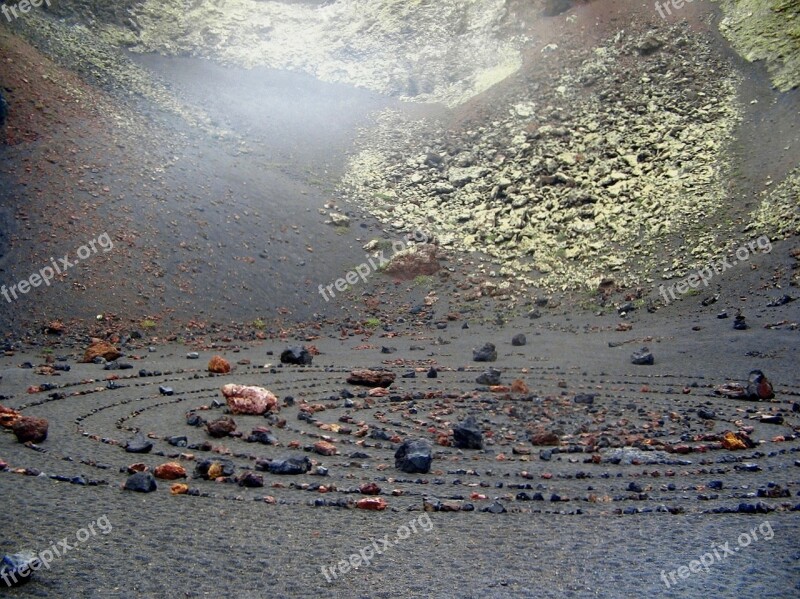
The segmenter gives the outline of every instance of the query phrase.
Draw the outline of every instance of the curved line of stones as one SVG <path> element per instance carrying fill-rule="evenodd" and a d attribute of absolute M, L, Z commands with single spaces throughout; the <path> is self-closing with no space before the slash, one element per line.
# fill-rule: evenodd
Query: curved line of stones
<path fill-rule="evenodd" d="M 157 403 L 132 412 L 117 421 L 117 428 L 132 431 L 138 432 L 139 428 L 122 426 L 124 422 L 133 418 L 148 410 L 185 401 L 191 398 L 214 398 L 218 397 L 216 388 L 204 388 L 187 391 L 179 392 L 183 397 Z M 704 376 L 692 376 L 665 374 L 650 375 L 642 373 L 632 373 L 619 380 L 608 380 L 602 379 L 584 381 L 591 384 L 620 385 L 628 386 L 638 384 L 630 382 L 633 379 L 676 379 L 689 380 L 704 379 Z M 85 436 L 92 437 L 82 427 L 80 423 L 84 420 L 104 410 L 136 402 L 156 398 L 150 395 L 136 399 L 129 399 L 96 408 L 88 413 L 78 417 L 75 421 L 79 431 Z M 72 394 L 67 396 L 55 393 L 47 398 L 25 404 L 19 408 L 20 410 L 37 405 L 78 395 L 84 395 L 95 392 L 108 390 L 105 387 Z M 569 375 L 574 373 L 569 370 L 564 370 L 557 367 L 544 367 L 524 368 L 525 372 L 519 374 L 528 375 L 532 374 L 534 370 L 547 372 L 554 375 Z M 164 376 L 171 376 L 174 372 L 166 372 L 159 376 L 159 381 L 143 383 L 136 386 L 145 386 L 201 378 L 196 374 L 191 377 L 177 377 L 170 379 L 160 378 Z M 280 390 L 275 384 L 296 386 L 311 381 L 310 387 L 316 387 L 321 382 L 316 378 L 302 378 L 284 382 L 275 381 L 270 387 Z M 309 368 L 303 368 L 304 374 L 329 374 L 349 372 L 345 369 L 336 369 L 326 368 L 322 370 L 313 370 Z M 481 372 L 485 368 L 475 367 L 467 367 L 458 369 L 448 368 L 439 369 L 439 371 L 461 372 L 470 373 Z M 245 499 L 241 496 L 232 496 L 202 493 L 201 496 L 240 501 Z M 99 381 L 81 381 L 60 385 L 59 389 L 89 384 L 93 384 Z M 571 512 L 544 510 L 515 510 L 538 513 L 581 513 L 580 508 L 575 512 Z M 778 394 L 785 395 L 800 396 L 800 392 L 787 389 L 780 389 Z M 646 393 L 651 394 L 677 395 L 673 392 L 661 391 L 651 388 Z M 115 380 L 128 380 L 144 378 L 138 375 L 123 376 Z M 605 397 L 621 400 L 627 399 L 624 395 L 610 395 L 606 393 Z M 81 459 L 81 463 L 105 469 L 109 467 L 94 464 Z M 251 372 L 249 373 L 236 373 L 241 376 L 253 376 L 266 373 Z M 507 374 L 515 370 L 522 371 L 523 367 L 512 369 L 504 368 L 502 373 Z M 453 383 L 474 385 L 474 381 L 460 380 Z M 308 433 L 299 429 L 289 429 L 295 432 L 311 436 L 314 433 Z M 425 493 L 412 491 L 404 494 L 411 496 L 416 495 L 425 495 Z M 201 396 L 197 394 L 214 390 L 212 395 Z M 407 363 L 396 367 L 401 368 L 410 368 L 414 366 Z M 246 454 L 234 454 L 234 457 L 253 457 Z M 756 452 L 750 459 L 761 457 L 760 452 Z M 708 394 L 703 397 L 718 398 L 716 395 Z M 303 503 L 301 502 L 289 502 L 283 499 L 279 503 Z M 405 379 L 406 385 L 416 379 Z M 112 442 L 114 441 L 101 438 L 101 442 Z M 519 488 L 527 487 L 531 485 L 515 485 Z M 269 374 L 278 374 L 273 368 Z M 407 482 L 414 483 L 420 481 L 400 481 L 395 482 Z M 605 376 L 605 373 L 600 373 L 597 377 Z M 38 451 L 48 451 L 37 447 Z M 583 378 L 590 376 L 583 373 Z M 400 428 L 408 428 L 402 424 Z M 375 398 L 381 401 L 385 398 Z M 706 385 L 711 389 L 712 384 Z M 748 459 L 745 455 L 742 459 Z M 508 488 L 514 488 L 513 484 Z M 636 392 L 634 388 L 630 391 Z"/>

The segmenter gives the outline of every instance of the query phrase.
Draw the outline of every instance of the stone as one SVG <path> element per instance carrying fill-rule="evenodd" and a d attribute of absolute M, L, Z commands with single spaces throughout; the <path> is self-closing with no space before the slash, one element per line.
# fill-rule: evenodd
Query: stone
<path fill-rule="evenodd" d="M 228 374 L 231 370 L 231 366 L 229 362 L 225 359 L 220 356 L 216 355 L 209 360 L 207 368 L 208 372 L 218 374 Z"/>
<path fill-rule="evenodd" d="M 17 419 L 13 421 L 11 428 L 17 439 L 21 443 L 40 443 L 46 440 L 48 432 L 48 422 L 46 419 L 21 415 Z"/>
<path fill-rule="evenodd" d="M 381 489 L 375 482 L 369 482 L 371 483 L 366 483 L 360 486 L 359 492 L 364 495 L 380 495 Z"/>
<path fill-rule="evenodd" d="M 223 476 L 228 477 L 233 475 L 235 471 L 235 466 L 230 460 L 223 458 L 205 458 L 196 465 L 194 473 L 194 478 L 200 478 L 208 480 L 214 480 Z"/>
<path fill-rule="evenodd" d="M 237 483 L 239 486 L 247 488 L 259 488 L 264 486 L 263 476 L 252 472 L 243 473 L 238 479 Z"/>
<path fill-rule="evenodd" d="M 319 441 L 313 444 L 313 448 L 314 452 L 320 455 L 327 456 L 331 456 L 336 455 L 337 449 L 335 445 L 329 442 L 325 441 Z"/>
<path fill-rule="evenodd" d="M 173 436 L 166 439 L 167 443 L 173 446 L 178 447 L 187 447 L 188 443 L 188 438 L 185 436 Z"/>
<path fill-rule="evenodd" d="M 231 417 L 224 416 L 216 420 L 206 423 L 206 429 L 209 435 L 215 438 L 222 438 L 227 436 L 236 430 L 236 423 Z"/>
<path fill-rule="evenodd" d="M 536 432 L 531 434 L 529 438 L 532 445 L 537 446 L 556 446 L 560 445 L 560 439 L 558 435 L 552 432 L 546 431 Z"/>
<path fill-rule="evenodd" d="M 579 393 L 573 398 L 573 402 L 577 404 L 589 405 L 593 405 L 596 395 L 594 394 Z"/>
<path fill-rule="evenodd" d="M 647 347 L 643 347 L 638 351 L 633 352 L 631 356 L 631 363 L 637 365 L 654 365 L 654 356 Z"/>
<path fill-rule="evenodd" d="M 492 504 L 481 509 L 481 512 L 495 514 L 505 513 L 507 510 L 499 501 L 495 500 Z"/>
<path fill-rule="evenodd" d="M 125 446 L 125 451 L 129 453 L 143 454 L 151 451 L 153 447 L 153 443 L 144 436 L 141 432 L 137 432 L 132 439 L 127 442 Z"/>
<path fill-rule="evenodd" d="M 369 497 L 361 499 L 356 502 L 356 508 L 360 509 L 376 511 L 380 511 L 384 510 L 388 507 L 388 503 L 385 499 L 377 497 Z"/>
<path fill-rule="evenodd" d="M 479 385 L 494 386 L 499 385 L 500 383 L 501 372 L 498 369 L 490 368 L 476 378 L 476 383 L 481 384 Z"/>
<path fill-rule="evenodd" d="M 385 267 L 384 272 L 396 278 L 403 280 L 411 280 L 419 276 L 429 276 L 438 272 L 441 268 L 437 255 L 437 247 L 432 244 L 419 244 L 410 248 L 400 251 L 393 255 L 387 266 Z"/>
<path fill-rule="evenodd" d="M 515 335 L 514 335 L 511 341 L 512 346 L 525 346 L 527 342 L 525 334 L 520 333 Z"/>
<path fill-rule="evenodd" d="M 453 428 L 454 446 L 461 449 L 474 449 L 478 450 L 483 449 L 483 435 L 481 430 L 473 416 L 469 416 L 462 422 Z"/>
<path fill-rule="evenodd" d="M 98 358 L 102 358 L 106 361 L 111 362 L 116 360 L 123 355 L 116 347 L 109 343 L 99 339 L 92 339 L 91 345 L 86 349 L 81 362 L 86 363 L 92 363 Z"/>
<path fill-rule="evenodd" d="M 723 434 L 722 441 L 722 445 L 725 449 L 732 450 L 755 448 L 755 444 L 745 433 L 728 431 Z"/>
<path fill-rule="evenodd" d="M 278 475 L 295 475 L 304 474 L 310 471 L 312 464 L 308 457 L 304 456 L 292 456 L 279 459 L 273 460 L 259 467 L 258 462 L 256 466 L 260 469 L 266 468 L 270 473 Z"/>
<path fill-rule="evenodd" d="M 309 365 L 312 363 L 313 357 L 311 353 L 304 347 L 291 347 L 284 350 L 281 354 L 280 359 L 281 363 L 299 365 Z"/>
<path fill-rule="evenodd" d="M 124 490 L 145 493 L 153 492 L 157 490 L 157 484 L 153 474 L 146 472 L 137 472 L 127 478 L 123 486 Z"/>
<path fill-rule="evenodd" d="M 772 383 L 767 378 L 761 370 L 756 369 L 750 372 L 748 378 L 748 383 L 746 387 L 746 394 L 748 399 L 757 400 L 767 400 L 775 397 Z"/>
<path fill-rule="evenodd" d="M 175 462 L 170 462 L 157 466 L 154 471 L 154 477 L 165 480 L 176 480 L 180 478 L 185 478 L 187 475 L 186 469 L 179 463 Z"/>
<path fill-rule="evenodd" d="M 180 495 L 187 494 L 189 490 L 189 485 L 181 483 L 177 483 L 170 486 L 170 493 L 173 495 Z"/>
<path fill-rule="evenodd" d="M 394 381 L 396 375 L 392 372 L 380 370 L 356 369 L 351 371 L 347 379 L 348 384 L 367 386 L 370 387 L 389 387 Z"/>
<path fill-rule="evenodd" d="M 272 434 L 270 430 L 264 427 L 257 427 L 252 430 L 250 435 L 246 439 L 247 442 L 255 442 L 267 445 L 277 445 L 279 440 Z"/>
<path fill-rule="evenodd" d="M 4 555 L 0 563 L 0 578 L 6 588 L 24 584 L 30 580 L 33 572 L 41 568 L 42 563 L 34 552 L 27 551 L 9 555 Z M 2 96 L 0 96 L 0 107 L 2 107 Z"/>
<path fill-rule="evenodd" d="M 497 358 L 497 353 L 494 344 L 486 342 L 481 348 L 473 351 L 473 361 L 478 362 L 494 362 Z"/>
<path fill-rule="evenodd" d="M 221 391 L 226 400 L 227 405 L 232 414 L 253 415 L 262 415 L 269 411 L 279 411 L 278 399 L 272 392 L 264 388 L 255 386 L 247 386 L 235 384 L 227 384 L 222 387 Z"/>
<path fill-rule="evenodd" d="M 402 443 L 395 453 L 395 467 L 407 473 L 420 473 L 424 474 L 429 472 L 433 458 L 430 445 L 424 440 L 419 439 L 415 440 L 407 440 Z"/>
<path fill-rule="evenodd" d="M 700 408 L 697 410 L 697 414 L 700 419 L 707 420 L 712 420 L 716 419 L 716 413 L 712 410 L 704 408 Z"/>
<path fill-rule="evenodd" d="M 4 428 L 11 429 L 14 423 L 21 415 L 19 412 L 11 408 L 0 405 L 0 425 Z"/>

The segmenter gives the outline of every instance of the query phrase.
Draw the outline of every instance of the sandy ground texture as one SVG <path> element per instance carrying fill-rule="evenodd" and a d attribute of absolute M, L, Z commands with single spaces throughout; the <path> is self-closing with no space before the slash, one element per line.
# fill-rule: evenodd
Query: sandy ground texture
<path fill-rule="evenodd" d="M 37 448 L 19 445 L 11 434 L 0 435 L 0 455 L 10 469 L 0 475 L 7 518 L 1 551 L 41 550 L 106 515 L 114 530 L 83 542 L 13 596 L 293 596 L 536 597 L 733 596 L 791 597 L 800 589 L 796 537 L 800 463 L 796 326 L 762 327 L 797 314 L 786 306 L 765 311 L 758 327 L 739 332 L 707 307 L 691 313 L 686 302 L 672 320 L 644 313 L 621 320 L 634 328 L 619 332 L 619 316 L 547 317 L 492 326 L 405 331 L 394 337 L 324 334 L 313 342 L 319 353 L 309 366 L 280 365 L 279 355 L 293 340 L 157 346 L 148 352 L 146 342 L 130 342 L 118 363 L 132 364 L 132 370 L 105 371 L 102 365 L 77 363 L 83 348 L 55 342 L 51 352 L 21 351 L 2 359 L 4 404 L 50 420 L 49 438 Z M 277 394 L 281 408 L 273 417 L 233 415 L 245 439 L 256 426 L 267 426 L 276 444 L 249 443 L 242 438 L 211 439 L 204 429 L 186 424 L 187 411 L 211 421 L 224 415 L 222 384 L 262 385 Z M 194 496 L 170 496 L 171 481 L 160 480 L 152 495 L 120 490 L 129 464 L 144 463 L 151 469 L 170 460 L 184 464 Z M 751 368 L 761 368 L 775 384 L 776 400 L 754 403 L 715 395 L 717 385 L 744 379 Z M 428 474 L 406 474 L 396 469 L 393 456 L 400 440 L 426 438 L 433 446 L 433 464 Z M 382 368 L 398 375 L 385 396 L 345 382 L 351 368 Z M 369 565 L 332 577 L 329 568 L 387 535 L 392 546 Z M 307 475 L 285 476 L 259 471 L 257 461 L 307 455 L 315 466 Z M 484 435 L 483 450 L 453 448 L 451 429 L 472 413 Z M 708 570 L 667 586 L 661 578 L 717 547 L 719 555 Z M 236 469 L 226 482 L 193 478 L 194 467 L 205 458 L 230 461 Z M 527 390 L 490 389 L 475 380 L 488 366 L 500 370 L 503 385 L 521 379 Z M 371 482 L 389 507 L 379 512 L 353 508 Z M 721 449 L 721 434 L 744 430 L 756 444 L 753 449 Z M 129 454 L 121 447 L 139 430 L 155 443 L 149 454 Z M 44 377 L 19 365 L 45 363 L 49 355 L 72 370 Z M 205 365 L 213 355 L 223 355 L 235 367 L 231 374 L 210 376 Z M 489 341 L 497 345 L 497 362 L 474 363 L 471 351 Z M 656 356 L 653 366 L 632 366 L 629 354 L 646 343 Z M 244 488 L 233 481 L 247 473 L 263 476 L 262 488 Z M 335 455 L 323 456 L 311 448 L 325 438 L 335 446 Z M 422 512 L 425 503 L 458 506 L 459 512 Z M 555 445 L 534 445 L 534 434 L 555 434 Z M 178 449 L 165 441 L 170 436 L 186 436 L 190 447 Z M 762 416 L 782 415 L 782 424 L 762 424 Z M 524 333 L 528 344 L 514 347 L 511 337 Z M 739 537 L 761 526 L 757 542 Z M 581 394 L 594 396 L 590 405 L 575 400 Z M 159 386 L 170 386 L 175 395 L 162 395 Z"/>

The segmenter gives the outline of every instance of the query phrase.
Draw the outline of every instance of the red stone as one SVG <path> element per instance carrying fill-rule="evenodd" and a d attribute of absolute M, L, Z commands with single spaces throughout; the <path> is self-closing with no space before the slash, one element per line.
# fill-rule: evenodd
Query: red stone
<path fill-rule="evenodd" d="M 19 416 L 12 425 L 12 429 L 17 438 L 20 443 L 32 442 L 33 443 L 40 443 L 46 440 L 48 431 L 48 422 L 46 419 L 26 416 Z"/>

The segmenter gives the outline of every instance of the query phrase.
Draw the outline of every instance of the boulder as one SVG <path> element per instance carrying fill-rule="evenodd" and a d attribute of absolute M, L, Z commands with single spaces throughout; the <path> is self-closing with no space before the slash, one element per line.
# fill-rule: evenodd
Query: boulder
<path fill-rule="evenodd" d="M 149 453 L 153 447 L 153 443 L 144 436 L 141 432 L 137 432 L 132 439 L 127 442 L 125 446 L 125 451 L 129 453 L 137 453 L 135 454 Z"/>
<path fill-rule="evenodd" d="M 277 445 L 278 441 L 276 437 L 272 434 L 270 430 L 264 427 L 257 427 L 252 430 L 251 434 L 244 440 L 251 443 L 255 442 L 267 445 Z"/>
<path fill-rule="evenodd" d="M 420 473 L 424 474 L 429 472 L 432 461 L 432 454 L 430 445 L 424 440 L 418 439 L 416 440 L 407 440 L 400 445 L 395 454 L 395 467 L 407 473 Z"/>
<path fill-rule="evenodd" d="M 193 477 L 209 480 L 214 480 L 222 476 L 232 476 L 235 471 L 235 466 L 230 460 L 223 458 L 205 458 L 196 465 Z"/>
<path fill-rule="evenodd" d="M 378 511 L 384 510 L 389 506 L 385 499 L 378 497 L 369 497 L 367 498 L 362 498 L 356 502 L 356 508 L 360 509 Z"/>
<path fill-rule="evenodd" d="M 84 363 L 92 363 L 96 358 L 100 357 L 109 362 L 116 360 L 123 355 L 114 345 L 99 339 L 92 339 L 92 343 L 85 351 L 82 361 Z"/>
<path fill-rule="evenodd" d="M 492 386 L 499 385 L 501 373 L 498 369 L 490 368 L 476 378 L 476 383 L 481 385 Z"/>
<path fill-rule="evenodd" d="M 180 464 L 176 462 L 170 462 L 158 466 L 155 468 L 154 475 L 157 478 L 165 480 L 176 480 L 180 478 L 185 478 L 187 475 L 185 468 Z"/>
<path fill-rule="evenodd" d="M 262 415 L 269 411 L 275 411 L 279 410 L 278 401 L 277 397 L 270 391 L 264 388 L 255 386 L 248 386 L 233 384 L 228 384 L 223 386 L 221 391 L 226 400 L 227 405 L 232 414 L 253 415 Z"/>
<path fill-rule="evenodd" d="M 21 415 L 19 412 L 11 408 L 0 405 L 0 427 L 11 429 L 13 424 Z"/>
<path fill-rule="evenodd" d="M 654 357 L 652 353 L 647 347 L 643 347 L 638 351 L 633 352 L 631 356 L 631 363 L 635 365 L 654 365 Z"/>
<path fill-rule="evenodd" d="M 230 373 L 231 369 L 230 363 L 225 359 L 220 356 L 216 355 L 209 360 L 207 368 L 209 373 L 221 374 L 225 374 Z"/>
<path fill-rule="evenodd" d="M 42 562 L 33 552 L 23 552 L 4 556 L 0 562 L 0 580 L 2 580 L 5 588 L 16 586 L 28 582 L 33 572 L 41 568 Z"/>
<path fill-rule="evenodd" d="M 427 276 L 435 274 L 441 269 L 437 254 L 437 247 L 432 244 L 419 244 L 395 254 L 390 260 L 383 272 L 403 280 L 411 280 L 418 276 Z"/>
<path fill-rule="evenodd" d="M 304 456 L 292 456 L 284 458 L 272 460 L 268 462 L 257 463 L 257 468 L 266 470 L 273 474 L 280 475 L 295 475 L 304 474 L 310 471 L 312 464 L 308 457 Z"/>
<path fill-rule="evenodd" d="M 149 493 L 157 490 L 157 484 L 153 475 L 148 472 L 138 472 L 128 477 L 124 484 L 124 490 L 145 493 Z"/>
<path fill-rule="evenodd" d="M 483 449 L 483 438 L 481 429 L 473 416 L 469 416 L 464 421 L 453 428 L 454 447 L 464 449 L 474 449 L 478 450 Z"/>
<path fill-rule="evenodd" d="M 529 438 L 532 445 L 537 446 L 556 446 L 560 445 L 560 439 L 558 435 L 552 432 L 546 431 L 532 433 Z"/>
<path fill-rule="evenodd" d="M 237 484 L 242 487 L 251 488 L 258 488 L 264 486 L 264 481 L 262 476 L 253 472 L 247 472 L 238 477 Z"/>
<path fill-rule="evenodd" d="M 291 347 L 284 350 L 281 354 L 280 359 L 281 363 L 287 364 L 304 365 L 309 365 L 312 363 L 313 357 L 311 353 L 304 347 Z"/>
<path fill-rule="evenodd" d="M 209 435 L 214 438 L 222 438 L 227 436 L 236 430 L 236 423 L 231 417 L 224 416 L 216 420 L 206 423 L 206 429 Z"/>
<path fill-rule="evenodd" d="M 490 343 L 485 343 L 482 347 L 473 351 L 473 361 L 478 362 L 493 362 L 497 360 L 497 352 L 494 344 Z"/>
<path fill-rule="evenodd" d="M 46 419 L 26 416 L 19 416 L 13 423 L 11 428 L 20 443 L 32 442 L 33 443 L 40 443 L 46 440 L 48 431 L 48 422 Z"/>
<path fill-rule="evenodd" d="M 335 445 L 329 442 L 325 441 L 317 441 L 313 446 L 314 452 L 320 455 L 325 456 L 331 456 L 336 455 L 337 449 Z"/>
<path fill-rule="evenodd" d="M 771 399 L 775 397 L 772 383 L 766 377 L 761 370 L 753 370 L 749 373 L 748 382 L 746 389 L 746 393 L 747 399 L 756 400 L 764 400 Z"/>
<path fill-rule="evenodd" d="M 512 346 L 525 346 L 527 342 L 526 336 L 521 333 L 514 335 L 511 341 Z"/>
<path fill-rule="evenodd" d="M 354 369 L 346 379 L 349 384 L 373 387 L 388 387 L 395 381 L 395 374 L 390 371 L 362 369 Z"/>

